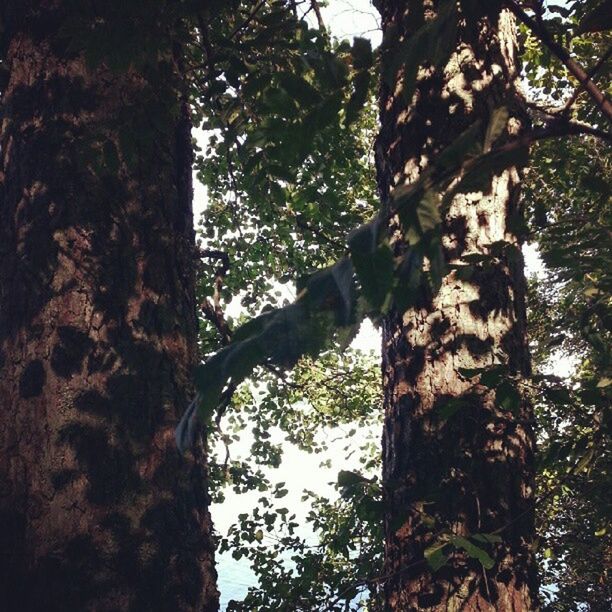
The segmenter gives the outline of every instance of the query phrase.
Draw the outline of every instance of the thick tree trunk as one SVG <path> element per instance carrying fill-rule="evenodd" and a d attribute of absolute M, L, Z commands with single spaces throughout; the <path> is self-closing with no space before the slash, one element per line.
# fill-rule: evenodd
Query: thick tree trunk
<path fill-rule="evenodd" d="M 471 279 L 462 281 L 453 271 L 447 275 L 436 298 L 423 298 L 418 307 L 405 312 L 392 312 L 385 321 L 383 340 L 383 371 L 385 395 L 384 455 L 385 525 L 385 602 L 389 610 L 481 610 L 512 611 L 537 609 L 537 586 L 533 550 L 534 456 L 533 413 L 524 400 L 514 413 L 497 405 L 494 391 L 460 373 L 460 369 L 507 364 L 507 371 L 519 378 L 529 373 L 529 360 L 525 337 L 525 287 L 519 241 L 512 228 L 518 215 L 519 172 L 514 167 L 495 177 L 488 192 L 456 195 L 443 222 L 442 243 L 446 261 L 457 264 L 467 255 L 492 256 L 488 261 L 475 265 Z M 382 86 L 380 104 L 382 126 L 377 148 L 380 191 L 385 199 L 394 186 L 416 180 L 433 155 L 455 140 L 476 118 L 487 120 L 492 110 L 505 104 L 513 115 L 507 123 L 506 138 L 522 129 L 516 85 L 514 22 L 504 11 L 478 20 L 460 20 L 455 51 L 443 70 L 420 70 L 415 95 L 408 104 L 402 95 L 401 69 L 393 87 Z M 401 0 L 379 0 L 386 40 L 401 41 L 434 15 L 434 2 Z M 462 547 L 461 536 L 490 554 L 496 564 L 488 570 Z M 426 560 L 426 553 L 446 543 L 440 552 L 449 556 L 445 564 L 434 572 Z M 471 536 L 494 533 L 503 541 L 488 544 Z M 455 397 L 456 412 L 439 410 Z M 396 241 L 394 247 L 399 253 L 406 246 Z"/>
<path fill-rule="evenodd" d="M 109 70 L 104 64 L 91 68 L 65 37 L 75 33 L 67 28 L 81 4 L 46 0 L 11 0 L 4 5 L 4 71 L 2 105 L 0 205 L 0 608 L 13 611 L 142 610 L 217 610 L 217 598 L 204 455 L 187 461 L 176 452 L 173 429 L 190 396 L 190 371 L 196 359 L 196 325 L 194 288 L 190 124 L 180 100 L 177 65 L 170 50 L 158 47 L 158 59 L 140 69 Z M 81 35 L 95 24 L 80 22 Z"/>

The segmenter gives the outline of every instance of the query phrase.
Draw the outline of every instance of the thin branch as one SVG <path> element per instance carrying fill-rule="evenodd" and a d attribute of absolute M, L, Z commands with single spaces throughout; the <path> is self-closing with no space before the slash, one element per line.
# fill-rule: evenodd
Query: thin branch
<path fill-rule="evenodd" d="M 229 383 L 222 395 L 219 405 L 216 410 L 215 422 L 215 426 L 225 449 L 225 456 L 223 466 L 223 472 L 227 478 L 228 473 L 228 468 L 231 455 L 228 440 L 221 426 L 221 420 L 225 411 L 229 405 L 237 388 L 237 385 L 233 383 Z"/>
<path fill-rule="evenodd" d="M 231 211 L 235 229 L 237 230 L 240 237 L 244 240 L 244 236 L 242 231 L 242 227 L 239 221 L 238 208 L 239 210 L 239 201 L 238 203 L 239 193 L 238 186 L 235 174 L 232 156 L 229 145 L 226 145 L 225 150 L 225 154 L 229 177 L 232 185 L 233 197 L 230 196 L 229 204 Z M 229 129 L 225 126 L 226 131 Z"/>
<path fill-rule="evenodd" d="M 319 28 L 322 32 L 326 32 L 326 28 L 319 5 L 317 0 L 310 0 L 311 6 L 316 16 Z"/>
<path fill-rule="evenodd" d="M 233 40 L 234 37 L 251 23 L 263 6 L 267 0 L 260 0 L 260 2 L 255 6 L 253 10 L 243 22 L 233 30 L 229 37 L 229 40 Z"/>
<path fill-rule="evenodd" d="M 506 0 L 506 5 L 509 10 L 535 34 L 540 40 L 564 65 L 567 69 L 578 81 L 584 89 L 590 96 L 607 120 L 612 123 L 612 105 L 605 95 L 589 77 L 587 73 L 582 66 L 571 57 L 568 51 L 554 40 L 549 31 L 532 18 L 528 16 L 524 10 L 517 4 L 515 0 Z"/>
<path fill-rule="evenodd" d="M 203 258 L 219 259 L 221 263 L 214 274 L 212 303 L 208 298 L 205 298 L 201 305 L 201 309 L 206 319 L 210 321 L 215 327 L 219 333 L 223 345 L 229 344 L 231 340 L 232 332 L 226 320 L 221 304 L 221 293 L 224 279 L 230 267 L 230 262 L 228 254 L 224 251 L 209 249 L 203 249 L 200 254 Z"/>
<path fill-rule="evenodd" d="M 225 317 L 221 304 L 221 292 L 224 279 L 230 267 L 229 255 L 224 251 L 213 249 L 201 249 L 200 257 L 220 260 L 220 264 L 215 271 L 213 300 L 204 299 L 201 308 L 206 319 L 213 323 L 221 337 L 221 342 L 224 347 L 231 343 L 232 331 Z M 225 449 L 225 457 L 223 465 L 223 470 L 226 476 L 230 459 L 230 450 L 227 438 L 221 427 L 222 416 L 229 405 L 237 388 L 236 383 L 230 382 L 222 394 L 216 410 L 215 425 Z"/>
<path fill-rule="evenodd" d="M 606 62 L 612 54 L 612 45 L 592 68 L 587 73 L 588 80 L 591 81 Z M 573 105 L 579 95 L 583 91 L 584 87 L 581 83 L 574 91 L 570 97 L 562 110 L 562 114 L 567 114 Z"/>
<path fill-rule="evenodd" d="M 589 135 L 603 140 L 612 144 L 612 133 L 594 127 L 582 122 L 558 119 L 552 120 L 549 124 L 542 128 L 536 129 L 528 134 L 531 141 L 543 140 L 543 139 L 575 135 Z"/>
<path fill-rule="evenodd" d="M 290 5 L 291 3 L 291 9 L 296 20 L 298 19 L 297 5 L 295 1 L 296 0 L 291 0 Z"/>
<path fill-rule="evenodd" d="M 560 118 L 554 118 L 549 123 L 542 127 L 527 131 L 520 136 L 496 148 L 493 152 L 509 152 L 523 147 L 528 146 L 537 141 L 565 136 L 578 135 L 590 135 L 612 143 L 612 134 L 578 121 L 572 121 Z M 478 157 L 477 160 L 468 162 L 464 167 L 467 169 L 471 168 L 473 164 L 477 163 Z"/>

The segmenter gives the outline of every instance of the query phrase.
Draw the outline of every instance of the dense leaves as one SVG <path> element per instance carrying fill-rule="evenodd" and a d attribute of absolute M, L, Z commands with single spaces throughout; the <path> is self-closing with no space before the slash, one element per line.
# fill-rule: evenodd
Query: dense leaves
<path fill-rule="evenodd" d="M 219 549 L 250 560 L 259 581 L 233 609 L 336 610 L 380 605 L 382 540 L 379 453 L 376 439 L 357 442 L 358 432 L 379 426 L 378 368 L 374 358 L 347 348 L 364 316 L 377 321 L 393 303 L 402 310 L 414 304 L 420 292 L 435 292 L 445 272 L 439 226 L 453 195 L 486 189 L 492 177 L 508 166 L 527 164 L 530 145 L 535 141 L 522 199 L 529 216 L 528 238 L 539 248 L 545 270 L 531 280 L 529 325 L 534 363 L 533 379 L 520 384 L 501 367 L 461 372 L 465 379 L 492 389 L 499 409 L 515 412 L 524 393 L 536 403 L 540 446 L 538 525 L 544 602 L 548 610 L 608 609 L 610 548 L 609 511 L 611 353 L 610 348 L 610 167 L 608 146 L 591 135 L 546 142 L 546 135 L 610 130 L 600 105 L 535 29 L 521 26 L 522 61 L 533 131 L 517 142 L 506 139 L 507 108 L 493 109 L 436 158 L 417 184 L 397 187 L 390 201 L 379 207 L 372 170 L 377 72 L 388 82 L 401 70 L 405 102 L 412 100 L 418 70 L 445 64 L 454 49 L 458 20 L 498 12 L 503 4 L 523 10 L 589 72 L 589 80 L 603 91 L 609 81 L 609 1 L 594 0 L 547 3 L 441 1 L 436 18 L 414 24 L 414 35 L 403 42 L 389 36 L 376 51 L 365 38 L 339 42 L 310 21 L 311 1 L 168 2 L 165 20 L 154 20 L 145 2 L 78 3 L 62 35 L 72 52 L 84 52 L 91 68 L 105 64 L 112 71 L 137 70 L 147 79 L 150 61 L 180 61 L 188 78 L 184 98 L 190 102 L 201 145 L 195 168 L 208 196 L 200 227 L 199 299 L 205 308 L 200 337 L 202 353 L 209 356 L 195 374 L 198 394 L 176 432 L 180 449 L 189 449 L 205 422 L 213 451 L 211 470 L 216 500 L 222 500 L 226 484 L 238 493 L 258 491 L 262 494 L 254 511 L 241 514 Z M 323 453 L 328 443 L 322 431 L 344 432 L 347 455 L 354 453 L 360 466 L 329 465 L 337 475 L 335 499 L 308 492 L 307 534 L 282 502 L 288 491 L 282 483 L 272 484 L 270 469 L 279 466 L 287 442 L 311 453 Z M 121 115 L 118 144 L 102 139 L 96 145 L 104 172 L 116 173 L 120 161 L 145 153 L 157 130 L 164 129 L 179 109 L 165 107 L 161 95 L 152 95 L 146 116 Z M 461 536 L 442 530 L 420 560 L 439 572 L 458 550 L 489 569 L 499 534 L 477 533 Z M 467 258 L 454 268 L 465 279 L 503 253 L 510 258 L 508 244 L 492 244 L 489 255 Z M 396 214 L 409 249 L 397 256 L 388 245 L 384 228 Z M 466 405 L 456 399 L 437 408 L 437 419 L 453 420 Z M 250 433 L 248 460 L 232 458 L 232 448 L 244 440 L 244 430 Z M 180 84 L 162 82 L 152 71 L 151 92 Z M 561 357 L 571 359 L 570 377 L 560 376 Z M 255 382 L 238 388 L 239 383 L 252 375 Z"/>
<path fill-rule="evenodd" d="M 331 266 L 309 276 L 299 289 L 296 302 L 279 308 L 270 308 L 238 329 L 231 343 L 209 358 L 196 374 L 196 384 L 198 391 L 199 415 L 205 422 L 211 418 L 229 384 L 233 387 L 243 381 L 258 364 L 285 368 L 292 367 L 302 355 L 316 356 L 329 345 L 337 329 L 351 336 L 366 314 L 375 320 L 387 311 L 394 299 L 402 274 L 418 272 L 419 268 L 413 269 L 414 263 L 428 258 L 429 272 L 420 276 L 430 291 L 435 292 L 441 284 L 445 269 L 439 235 L 441 194 L 458 173 L 462 177 L 450 193 L 481 191 L 487 188 L 493 176 L 524 161 L 524 147 L 519 140 L 517 147 L 506 147 L 482 153 L 501 134 L 500 123 L 506 124 L 508 114 L 503 108 L 492 113 L 483 137 L 480 121 L 440 155 L 441 162 L 433 163 L 416 183 L 396 189 L 392 194 L 389 209 L 382 209 L 374 220 L 353 231 L 348 238 L 349 255 Z M 416 260 L 411 250 L 399 259 L 394 257 L 383 230 L 393 214 L 399 216 L 412 248 L 421 256 Z M 177 443 L 183 452 L 196 441 L 194 422 L 198 417 L 198 412 L 190 408 L 177 428 Z M 415 299 L 422 287 L 418 283 L 412 295 L 403 283 L 399 289 L 399 299 L 403 304 Z"/>
<path fill-rule="evenodd" d="M 609 278 L 611 243 L 610 239 L 609 156 L 595 140 L 590 140 L 555 145 L 555 154 L 562 150 L 561 163 L 553 156 L 552 145 L 539 146 L 536 155 L 538 174 L 533 173 L 528 183 L 528 195 L 532 210 L 532 225 L 547 269 L 543 277 L 531 283 L 530 329 L 537 371 L 534 381 L 540 391 L 536 394 L 540 431 L 540 495 L 542 499 L 539 514 L 544 591 L 552 610 L 569 610 L 586 601 L 591 609 L 604 609 L 610 598 L 607 576 L 609 562 L 610 534 L 607 528 L 610 505 L 610 384 L 611 380 Z M 570 360 L 575 370 L 568 381 L 556 376 L 556 366 L 562 359 Z"/>
<path fill-rule="evenodd" d="M 224 251 L 232 262 L 222 284 L 221 303 L 241 299 L 243 309 L 256 317 L 236 328 L 231 343 L 214 355 L 198 373 L 204 417 L 211 418 L 219 405 L 224 410 L 231 390 L 256 366 L 258 384 L 235 392 L 230 408 L 211 430 L 213 438 L 231 442 L 252 425 L 251 461 L 218 464 L 214 471 L 221 481 L 228 479 L 236 489 L 269 491 L 253 512 L 244 514 L 221 547 L 250 559 L 260 582 L 235 609 L 283 608 L 298 609 L 341 609 L 359 605 L 359 592 L 377 606 L 381 552 L 380 502 L 375 445 L 363 452 L 364 470 L 355 471 L 339 466 L 337 502 L 309 493 L 315 511 L 307 518 L 318 545 L 302 535 L 291 513 L 273 502 L 278 493 L 256 465 L 277 466 L 287 439 L 312 452 L 321 452 L 320 428 L 376 423 L 376 399 L 362 401 L 367 389 L 376 388 L 376 365 L 359 385 L 361 356 L 334 357 L 336 349 L 347 345 L 362 317 L 378 318 L 393 303 L 406 309 L 423 289 L 434 292 L 443 273 L 437 227 L 453 194 L 484 189 L 503 167 L 526 164 L 530 137 L 514 144 L 500 141 L 509 114 L 500 108 L 476 124 L 435 160 L 430 172 L 415 187 L 397 189 L 389 206 L 368 223 L 377 206 L 369 162 L 375 123 L 371 103 L 372 70 L 379 56 L 361 39 L 341 44 L 303 23 L 287 5 L 270 2 L 252 16 L 252 7 L 239 7 L 234 17 L 210 16 L 200 30 L 199 58 L 206 68 L 194 82 L 194 99 L 208 140 L 197 167 L 210 197 L 202 229 L 207 249 Z M 530 220 L 529 238 L 538 244 L 547 272 L 532 281 L 529 318 L 536 369 L 532 380 L 521 384 L 500 367 L 462 373 L 468 380 L 491 388 L 500 409 L 516 412 L 522 394 L 530 394 L 538 406 L 541 453 L 539 522 L 544 591 L 554 584 L 548 607 L 562 610 L 585 604 L 596 610 L 605 599 L 605 561 L 609 543 L 603 520 L 606 503 L 609 316 L 606 309 L 609 227 L 606 152 L 589 136 L 538 144 L 531 162 L 524 197 Z M 561 133 L 574 120 L 603 126 L 598 107 L 535 32 L 522 27 L 523 56 L 534 134 Z M 404 96 L 410 100 L 419 66 L 443 64 L 451 53 L 458 13 L 455 2 L 446 2 L 435 20 L 423 23 L 410 43 L 382 42 L 382 78 L 404 69 Z M 596 83 L 605 83 L 606 33 L 588 25 L 598 2 L 571 2 L 530 13 L 590 70 Z M 490 547 L 499 541 L 499 534 L 473 534 L 463 538 L 444 532 L 426 552 L 424 561 L 437 571 L 459 550 L 490 567 Z M 398 212 L 410 249 L 399 258 L 393 256 L 381 228 L 393 212 Z M 489 255 L 457 265 L 456 273 L 466 278 L 506 252 L 509 245 L 497 244 Z M 568 380 L 556 375 L 553 363 L 562 353 L 575 356 L 576 376 Z M 203 260 L 201 297 L 212 297 L 215 261 Z M 461 2 L 462 13 L 477 19 L 480 10 L 498 11 L 500 3 Z M 207 353 L 218 349 L 217 329 L 208 323 L 201 336 Z M 464 406 L 459 400 L 438 407 L 439 419 L 453 419 Z M 284 302 L 289 279 L 296 279 L 294 303 Z M 317 363 L 303 356 L 322 352 Z M 269 434 L 277 426 L 282 438 Z"/>

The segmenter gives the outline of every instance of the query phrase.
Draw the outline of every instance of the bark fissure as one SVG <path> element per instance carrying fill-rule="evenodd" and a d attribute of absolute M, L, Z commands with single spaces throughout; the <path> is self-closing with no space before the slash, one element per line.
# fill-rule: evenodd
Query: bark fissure
<path fill-rule="evenodd" d="M 61 2 L 14 3 L 6 44 L 7 83 L 2 96 L 0 211 L 0 387 L 1 419 L 0 512 L 3 522 L 0 598 L 9 609 L 36 610 L 215 610 L 217 603 L 204 454 L 185 460 L 175 450 L 173 428 L 189 400 L 191 369 L 197 360 L 194 282 L 194 238 L 191 211 L 191 149 L 189 120 L 181 103 L 179 70 L 170 49 L 143 73 L 88 66 L 82 53 L 68 50 L 60 30 L 66 15 Z M 151 113 L 157 113 L 155 137 L 143 129 Z"/>

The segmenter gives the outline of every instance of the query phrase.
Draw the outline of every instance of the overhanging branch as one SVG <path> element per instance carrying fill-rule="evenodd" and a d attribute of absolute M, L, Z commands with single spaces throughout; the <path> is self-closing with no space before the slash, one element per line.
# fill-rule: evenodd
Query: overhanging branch
<path fill-rule="evenodd" d="M 572 58 L 567 50 L 555 41 L 548 30 L 539 23 L 527 15 L 527 14 L 515 0 L 506 0 L 505 4 L 510 11 L 536 35 L 539 39 L 551 52 L 556 57 L 562 62 L 567 69 L 578 81 L 582 87 L 589 95 L 599 109 L 609 122 L 612 122 L 612 105 L 605 95 L 590 78 L 588 74 L 581 65 Z"/>

